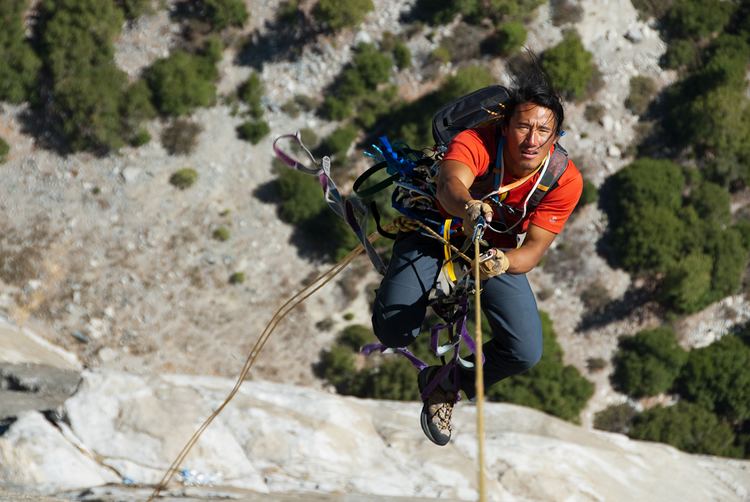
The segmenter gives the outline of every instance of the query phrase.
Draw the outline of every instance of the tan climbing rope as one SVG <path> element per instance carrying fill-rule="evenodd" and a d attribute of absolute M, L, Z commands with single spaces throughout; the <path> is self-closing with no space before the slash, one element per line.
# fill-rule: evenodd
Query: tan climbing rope
<path fill-rule="evenodd" d="M 479 259 L 475 259 L 474 264 L 475 294 L 475 341 L 476 345 L 475 358 L 475 374 L 477 427 L 478 453 L 478 482 L 479 498 L 480 502 L 486 502 L 485 470 L 484 463 L 484 429 L 483 410 L 484 392 L 483 369 L 483 352 L 481 322 L 481 298 L 479 285 L 480 283 L 480 276 Z M 479 257 L 480 252 L 479 245 L 479 239 L 475 239 L 474 244 L 475 257 Z"/>

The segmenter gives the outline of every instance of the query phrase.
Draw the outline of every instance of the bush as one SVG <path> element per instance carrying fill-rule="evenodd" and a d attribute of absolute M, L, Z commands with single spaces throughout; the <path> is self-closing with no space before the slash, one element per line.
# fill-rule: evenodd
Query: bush
<path fill-rule="evenodd" d="M 197 181 L 198 177 L 198 173 L 194 169 L 190 168 L 184 168 L 175 172 L 171 175 L 169 180 L 172 185 L 182 190 L 184 190 L 190 187 Z"/>
<path fill-rule="evenodd" d="M 680 348 L 671 329 L 667 328 L 658 328 L 651 330 L 644 330 L 631 337 L 622 337 L 619 342 L 619 347 L 613 359 L 614 371 L 612 378 L 612 382 L 616 389 L 635 398 L 657 395 L 670 389 L 687 359 L 687 353 Z"/>
<path fill-rule="evenodd" d="M 725 335 L 722 339 L 706 347 L 692 350 L 676 384 L 676 388 L 680 396 L 714 412 L 732 422 L 747 420 L 750 416 L 750 348 L 735 335 Z"/>
<path fill-rule="evenodd" d="M 235 272 L 230 275 L 230 276 L 228 280 L 229 284 L 236 285 L 244 283 L 246 278 L 244 272 Z"/>
<path fill-rule="evenodd" d="M 687 40 L 675 40 L 668 45 L 666 53 L 662 57 L 660 62 L 663 67 L 669 69 L 673 69 L 692 68 L 696 66 L 699 60 L 699 49 L 693 41 Z"/>
<path fill-rule="evenodd" d="M 366 344 L 374 340 L 374 336 L 370 328 L 362 325 L 351 325 L 343 329 L 339 334 L 337 338 L 337 342 L 338 344 L 349 348 L 354 351 L 358 351 Z"/>
<path fill-rule="evenodd" d="M 250 116 L 257 119 L 262 117 L 263 111 L 261 99 L 265 91 L 262 83 L 257 73 L 252 73 L 248 78 L 238 89 L 238 97 L 247 105 Z"/>
<path fill-rule="evenodd" d="M 212 235 L 213 239 L 223 242 L 229 240 L 230 236 L 230 230 L 225 226 L 220 226 L 213 231 Z"/>
<path fill-rule="evenodd" d="M 412 62 L 411 52 L 404 42 L 399 41 L 395 45 L 392 51 L 394 61 L 398 69 L 402 70 L 410 67 Z"/>
<path fill-rule="evenodd" d="M 123 11 L 127 20 L 134 20 L 152 11 L 152 0 L 116 0 L 116 2 Z"/>
<path fill-rule="evenodd" d="M 23 17 L 27 4 L 27 0 L 6 0 L 0 4 L 0 17 L 3 21 L 3 29 L 0 33 L 0 59 L 3 63 L 0 67 L 0 100 L 18 103 L 28 100 L 35 86 L 41 62 L 27 41 L 24 33 Z"/>
<path fill-rule="evenodd" d="M 326 28 L 332 31 L 338 31 L 344 28 L 357 26 L 361 24 L 367 14 L 374 9 L 373 0 L 319 0 L 313 9 L 313 15 L 316 21 Z"/>
<path fill-rule="evenodd" d="M 122 11 L 111 2 L 101 2 L 94 0 L 44 0 L 40 5 L 38 14 L 39 52 L 42 59 L 45 78 L 40 93 L 46 98 L 37 104 L 47 120 L 66 141 L 71 150 L 89 149 L 101 153 L 118 148 L 126 143 L 133 130 L 129 122 L 123 115 L 123 100 L 128 87 L 127 76 L 115 65 L 113 40 L 118 35 L 124 19 Z"/>
<path fill-rule="evenodd" d="M 579 415 L 594 391 L 594 385 L 582 376 L 574 366 L 565 366 L 562 361 L 562 350 L 556 339 L 551 320 L 546 313 L 540 312 L 543 329 L 543 356 L 539 363 L 529 371 L 500 382 L 487 391 L 488 399 L 510 402 L 532 407 L 570 421 L 579 422 Z"/>
<path fill-rule="evenodd" d="M 578 203 L 578 207 L 580 207 L 597 202 L 599 196 L 597 187 L 588 179 L 584 179 L 583 184 L 583 188 L 581 196 Z"/>
<path fill-rule="evenodd" d="M 605 114 L 606 110 L 603 105 L 596 103 L 591 104 L 587 104 L 584 111 L 584 117 L 587 121 L 592 122 L 600 122 L 603 118 Z"/>
<path fill-rule="evenodd" d="M 593 373 L 601 371 L 606 368 L 608 362 L 604 359 L 599 357 L 590 357 L 586 359 L 586 364 L 587 370 L 591 373 Z"/>
<path fill-rule="evenodd" d="M 543 52 L 541 59 L 541 64 L 550 77 L 557 90 L 567 99 L 582 100 L 585 96 L 587 88 L 590 84 L 595 72 L 592 54 L 583 47 L 580 37 L 576 31 L 570 30 L 564 33 L 563 40 L 555 46 Z"/>
<path fill-rule="evenodd" d="M 130 145 L 134 147 L 139 147 L 145 145 L 151 141 L 151 136 L 149 132 L 144 128 L 142 128 L 137 130 L 135 134 L 131 138 Z"/>
<path fill-rule="evenodd" d="M 277 172 L 277 183 L 281 204 L 279 208 L 279 217 L 284 221 L 291 224 L 299 224 L 314 217 L 322 211 L 327 209 L 319 184 L 314 177 L 292 169 L 284 167 Z"/>
<path fill-rule="evenodd" d="M 714 414 L 700 406 L 687 402 L 679 402 L 674 406 L 665 408 L 660 406 L 650 409 L 635 417 L 629 434 L 631 438 L 650 441 L 656 441 L 666 443 L 689 453 L 696 453 L 729 456 L 737 456 L 738 452 L 733 445 L 735 439 L 732 429 L 725 423 L 719 420 Z"/>
<path fill-rule="evenodd" d="M 574 24 L 580 22 L 583 17 L 583 9 L 580 5 L 569 0 L 552 0 L 550 3 L 552 12 L 551 17 L 553 25 L 557 26 L 561 26 L 565 24 Z"/>
<path fill-rule="evenodd" d="M 355 140 L 358 133 L 358 129 L 351 125 L 346 125 L 338 128 L 322 141 L 318 149 L 323 155 L 329 155 L 337 160 L 343 161 L 353 141 Z"/>
<path fill-rule="evenodd" d="M 661 18 L 668 10 L 672 4 L 672 0 L 665 1 L 663 0 L 633 0 L 632 4 L 638 12 L 640 19 L 646 19 L 650 17 Z"/>
<path fill-rule="evenodd" d="M 657 90 L 655 81 L 649 77 L 639 75 L 631 78 L 629 94 L 625 101 L 625 105 L 630 111 L 636 115 L 643 115 L 646 111 Z"/>
<path fill-rule="evenodd" d="M 706 305 L 706 299 L 711 287 L 712 261 L 710 257 L 700 252 L 695 252 L 676 263 L 668 269 L 662 285 L 662 302 L 674 311 L 681 313 L 690 313 L 698 311 Z"/>
<path fill-rule="evenodd" d="M 161 142 L 164 148 L 172 155 L 186 155 L 192 152 L 195 148 L 198 136 L 202 131 L 202 125 L 185 119 L 176 119 L 169 125 L 163 129 L 161 136 Z"/>
<path fill-rule="evenodd" d="M 250 120 L 242 123 L 237 128 L 238 137 L 253 144 L 259 143 L 264 137 L 270 133 L 270 127 L 266 121 L 262 120 Z"/>
<path fill-rule="evenodd" d="M 605 409 L 596 413 L 594 417 L 594 421 L 593 425 L 597 429 L 610 432 L 628 434 L 633 419 L 637 413 L 634 407 L 627 403 L 622 404 L 609 406 Z"/>
<path fill-rule="evenodd" d="M 519 22 L 509 22 L 500 26 L 496 32 L 482 42 L 482 52 L 492 55 L 499 56 L 507 56 L 513 53 L 523 46 L 526 40 L 527 32 L 523 24 Z"/>
<path fill-rule="evenodd" d="M 166 58 L 159 59 L 145 70 L 144 75 L 153 95 L 155 107 L 164 115 L 173 116 L 186 115 L 198 107 L 204 107 L 212 105 L 216 98 L 216 91 L 215 82 L 218 77 L 218 73 L 215 67 L 216 62 L 216 55 L 209 45 L 203 55 L 197 55 L 191 54 L 182 50 L 176 50 Z"/>
<path fill-rule="evenodd" d="M 668 39 L 681 39 L 702 40 L 715 33 L 720 33 L 729 21 L 734 7 L 731 2 L 708 2 L 697 0 L 675 0 L 671 7 L 662 20 L 661 26 L 666 33 Z"/>
<path fill-rule="evenodd" d="M 201 12 L 200 17 L 206 20 L 215 30 L 222 30 L 231 26 L 242 27 L 245 23 L 249 16 L 243 0 L 199 0 L 201 7 Z"/>
<path fill-rule="evenodd" d="M 4 163 L 7 159 L 8 155 L 10 151 L 10 146 L 4 139 L 0 138 L 0 163 Z"/>

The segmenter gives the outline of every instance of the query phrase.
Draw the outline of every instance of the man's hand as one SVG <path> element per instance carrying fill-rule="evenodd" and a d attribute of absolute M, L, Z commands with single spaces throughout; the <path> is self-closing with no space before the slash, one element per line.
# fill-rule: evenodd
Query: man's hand
<path fill-rule="evenodd" d="M 503 251 L 496 248 L 491 248 L 491 249 L 479 256 L 479 267 L 481 280 L 485 280 L 503 274 L 508 270 L 510 263 L 508 258 Z"/>
<path fill-rule="evenodd" d="M 492 219 L 493 213 L 492 207 L 488 203 L 477 200 L 471 200 L 465 204 L 466 218 L 463 219 L 463 231 L 466 236 L 470 238 L 473 236 L 476 225 L 480 217 L 484 217 L 485 221 L 489 223 Z"/>

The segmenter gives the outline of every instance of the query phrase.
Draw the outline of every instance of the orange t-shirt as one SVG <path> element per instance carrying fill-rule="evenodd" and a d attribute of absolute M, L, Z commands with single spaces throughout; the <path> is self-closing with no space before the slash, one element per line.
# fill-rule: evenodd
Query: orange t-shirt
<path fill-rule="evenodd" d="M 493 245 L 499 247 L 517 247 L 518 235 L 527 232 L 530 223 L 555 233 L 560 233 L 582 194 L 583 182 L 581 173 L 570 159 L 567 167 L 559 179 L 555 188 L 547 193 L 538 206 L 527 214 L 521 222 L 507 234 L 499 234 L 489 231 L 485 232 L 485 238 Z M 448 146 L 444 160 L 454 160 L 467 165 L 478 179 L 485 176 L 493 176 L 492 172 L 497 154 L 498 136 L 498 128 L 494 125 L 475 129 L 465 130 L 457 135 Z M 540 176 L 541 170 L 520 186 L 510 190 L 502 203 L 520 212 L 523 208 L 524 202 Z M 517 180 L 506 170 L 501 185 L 505 186 Z M 480 197 L 487 194 L 473 194 Z"/>

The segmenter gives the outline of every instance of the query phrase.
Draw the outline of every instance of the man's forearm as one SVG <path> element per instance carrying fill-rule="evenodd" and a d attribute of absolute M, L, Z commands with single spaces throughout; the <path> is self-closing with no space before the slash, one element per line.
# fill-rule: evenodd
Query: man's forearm
<path fill-rule="evenodd" d="M 471 195 L 466 187 L 460 179 L 456 177 L 448 177 L 445 179 L 441 179 L 437 188 L 437 198 L 443 208 L 452 215 L 462 218 L 466 218 L 466 203 L 473 199 Z"/>

